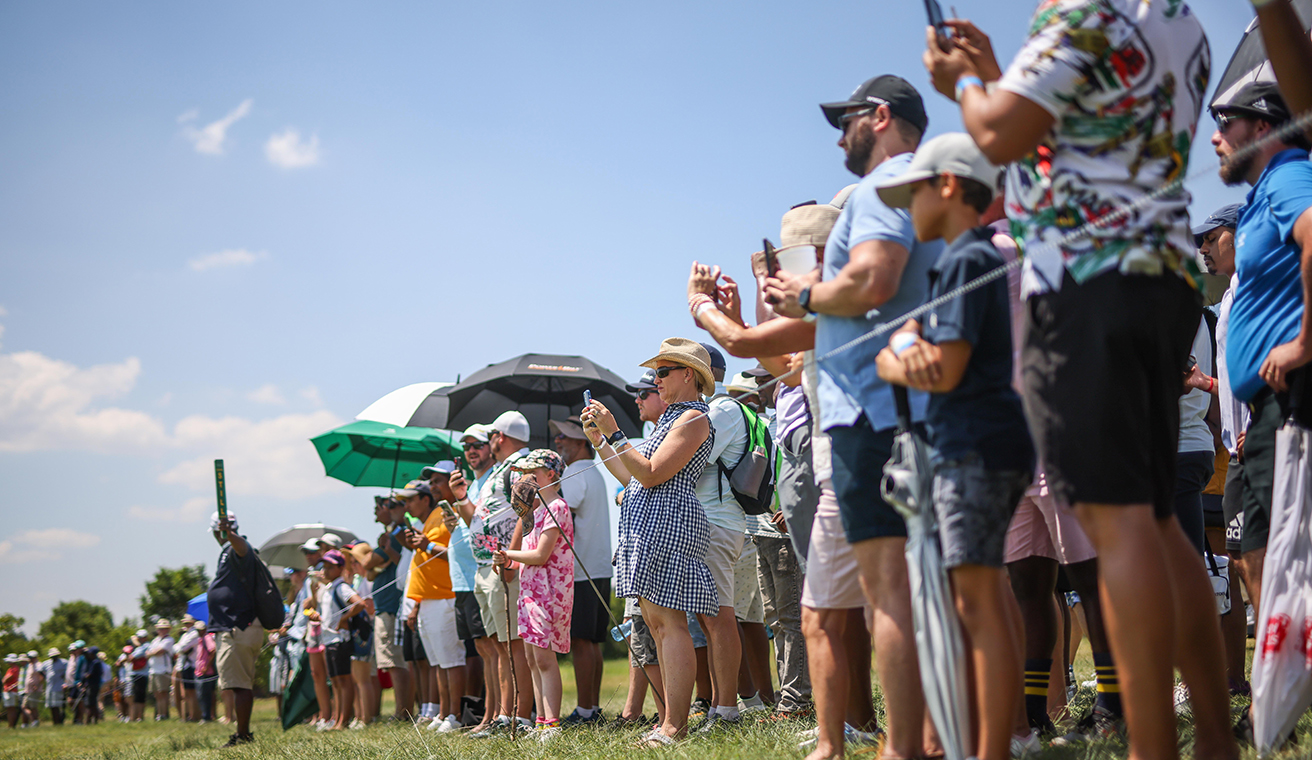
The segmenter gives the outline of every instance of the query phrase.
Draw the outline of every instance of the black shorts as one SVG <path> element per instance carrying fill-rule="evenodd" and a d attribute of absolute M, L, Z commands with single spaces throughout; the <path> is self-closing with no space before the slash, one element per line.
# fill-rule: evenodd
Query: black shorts
<path fill-rule="evenodd" d="M 480 657 L 474 639 L 465 639 L 463 642 L 465 649 L 467 659 Z"/>
<path fill-rule="evenodd" d="M 889 537 L 907 537 L 906 523 L 895 509 L 882 498 L 881 489 L 884 464 L 890 459 L 895 430 L 891 428 L 879 431 L 873 431 L 866 416 L 862 414 L 852 426 L 836 426 L 826 430 L 831 437 L 832 480 L 846 537 L 851 545 L 869 539 Z"/>
<path fill-rule="evenodd" d="M 1213 494 L 1203 493 L 1201 497 L 1205 529 L 1221 529 L 1225 528 L 1224 509 L 1224 496 L 1220 494 Z"/>
<path fill-rule="evenodd" d="M 571 625 L 571 638 L 586 640 L 595 643 L 602 643 L 609 635 L 609 604 L 611 597 L 611 578 L 600 578 L 590 581 L 575 581 Z M 607 599 L 604 604 L 598 597 L 598 591 Z M 595 592 L 592 585 L 596 586 Z"/>
<path fill-rule="evenodd" d="M 406 662 L 427 661 L 427 657 L 423 645 L 422 640 L 417 631 L 409 626 L 402 623 L 402 648 L 403 660 Z"/>
<path fill-rule="evenodd" d="M 1151 504 L 1156 518 L 1165 519 L 1173 513 L 1176 489 L 1179 404 L 1185 367 L 1201 318 L 1201 295 L 1176 275 L 1125 275 L 1112 270 L 1077 285 L 1067 272 L 1060 290 L 1030 297 L 1025 310 L 1026 331 L 1022 353 L 1024 397 L 1030 427 L 1052 491 L 1067 502 L 1120 505 Z"/>
<path fill-rule="evenodd" d="M 138 704 L 145 704 L 147 700 L 147 695 L 149 691 L 149 679 L 148 675 L 138 675 L 132 677 L 131 681 L 132 701 Z"/>
<path fill-rule="evenodd" d="M 455 592 L 455 614 L 457 637 L 462 640 L 467 641 L 487 637 L 481 616 L 477 599 L 472 591 L 468 592 Z"/>
<path fill-rule="evenodd" d="M 353 641 L 347 640 L 326 645 L 325 650 L 328 677 L 332 678 L 351 675 L 351 659 L 354 646 Z"/>
<path fill-rule="evenodd" d="M 1226 551 L 1235 558 L 1241 553 L 1242 538 L 1244 529 L 1243 488 L 1243 464 L 1233 457 L 1228 466 L 1224 495 L 1222 500 L 1223 516 L 1226 532 Z"/>
<path fill-rule="evenodd" d="M 1211 451 L 1196 451 L 1177 454 L 1177 476 L 1174 511 L 1178 521 L 1185 534 L 1201 556 L 1204 552 L 1203 545 L 1205 538 L 1204 514 L 1201 491 L 1210 480 L 1214 471 L 1215 454 Z"/>
<path fill-rule="evenodd" d="M 1291 393 L 1277 394 L 1265 387 L 1255 396 L 1250 404 L 1252 416 L 1245 440 L 1243 476 L 1243 534 L 1240 550 L 1245 553 L 1265 548 L 1268 540 L 1275 476 L 1276 450 L 1276 434 L 1291 413 Z M 1302 411 L 1299 421 L 1308 426 L 1312 411 L 1312 382 L 1300 382 L 1299 375 L 1310 372 L 1305 369 L 1290 375 L 1289 381 L 1292 388 L 1298 389 L 1304 396 L 1297 406 Z"/>
<path fill-rule="evenodd" d="M 193 690 L 196 688 L 194 668 L 184 668 L 181 672 L 181 679 L 183 690 Z"/>

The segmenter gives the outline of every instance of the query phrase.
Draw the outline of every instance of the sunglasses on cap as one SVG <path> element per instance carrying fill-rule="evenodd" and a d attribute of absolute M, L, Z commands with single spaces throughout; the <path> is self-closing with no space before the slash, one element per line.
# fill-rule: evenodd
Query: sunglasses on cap
<path fill-rule="evenodd" d="M 661 379 L 665 379 L 668 375 L 674 371 L 691 369 L 689 367 L 676 365 L 672 366 L 657 367 L 654 371 L 656 376 Z"/>

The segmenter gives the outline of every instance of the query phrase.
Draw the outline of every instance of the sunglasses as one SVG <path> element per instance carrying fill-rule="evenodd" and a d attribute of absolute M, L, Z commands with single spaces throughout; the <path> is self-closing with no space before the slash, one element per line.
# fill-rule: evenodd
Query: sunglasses
<path fill-rule="evenodd" d="M 838 120 L 838 128 L 845 132 L 850 122 L 861 117 L 874 113 L 877 109 L 879 105 L 886 105 L 882 100 L 879 104 L 840 116 Z"/>
<path fill-rule="evenodd" d="M 462 443 L 462 449 L 467 452 L 473 450 L 481 449 L 490 445 L 486 442 L 476 442 L 472 443 Z"/>
<path fill-rule="evenodd" d="M 675 366 L 656 367 L 654 371 L 657 378 L 665 379 L 668 375 L 674 371 L 691 369 L 688 367 L 675 365 Z"/>
<path fill-rule="evenodd" d="M 652 389 L 646 389 L 639 391 L 637 395 L 640 400 L 646 400 L 649 395 L 657 394 L 658 396 L 659 391 Z"/>
<path fill-rule="evenodd" d="M 1217 113 L 1215 116 L 1215 120 L 1221 133 L 1225 133 L 1232 124 L 1245 117 L 1237 114 Z"/>

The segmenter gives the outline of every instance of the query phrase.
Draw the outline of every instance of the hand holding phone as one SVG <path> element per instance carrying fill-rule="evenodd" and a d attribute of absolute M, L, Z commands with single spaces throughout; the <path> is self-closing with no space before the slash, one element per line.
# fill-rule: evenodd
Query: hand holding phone
<path fill-rule="evenodd" d="M 773 277 L 777 276 L 779 267 L 775 249 L 770 240 L 766 237 L 763 241 L 763 248 L 767 272 L 768 277 Z"/>
<path fill-rule="evenodd" d="M 939 48 L 945 52 L 950 52 L 953 48 L 951 41 L 953 34 L 952 28 L 946 25 L 940 3 L 936 0 L 924 0 L 929 23 L 929 25 L 934 27 L 937 33 Z"/>
<path fill-rule="evenodd" d="M 588 389 L 583 390 L 584 404 L 585 407 L 589 406 L 592 402 L 592 392 Z"/>

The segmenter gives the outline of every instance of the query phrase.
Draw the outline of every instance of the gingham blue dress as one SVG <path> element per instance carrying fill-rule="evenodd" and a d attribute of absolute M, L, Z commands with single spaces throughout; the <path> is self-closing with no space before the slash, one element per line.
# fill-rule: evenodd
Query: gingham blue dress
<path fill-rule="evenodd" d="M 670 479 L 654 488 L 645 488 L 635 478 L 629 482 L 621 505 L 616 556 L 617 595 L 621 597 L 638 597 L 664 607 L 700 614 L 715 615 L 720 610 L 715 582 L 705 562 L 709 540 L 710 525 L 694 492 L 696 483 L 707 463 L 714 440 L 714 428 L 698 448 L 690 462 Z M 689 410 L 708 413 L 708 405 L 702 401 L 673 403 L 664 412 L 653 433 L 636 449 L 645 457 L 650 457 L 664 440 L 680 415 Z"/>

